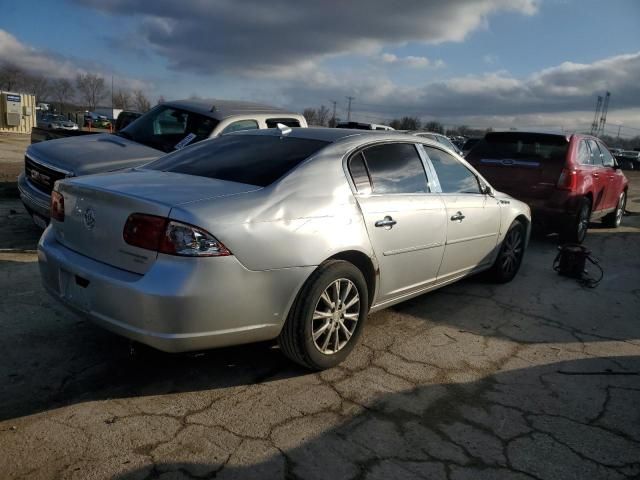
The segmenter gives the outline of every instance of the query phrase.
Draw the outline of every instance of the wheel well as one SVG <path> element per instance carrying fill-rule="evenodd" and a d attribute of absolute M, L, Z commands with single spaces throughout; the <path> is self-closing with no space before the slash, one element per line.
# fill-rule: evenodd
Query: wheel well
<path fill-rule="evenodd" d="M 593 196 L 591 192 L 588 192 L 584 197 L 588 199 L 589 199 L 591 206 L 591 210 L 593 211 L 595 205 L 594 204 L 594 200 Z"/>
<path fill-rule="evenodd" d="M 376 282 L 376 273 L 375 268 L 370 258 L 364 253 L 354 250 L 350 250 L 334 255 L 329 259 L 344 260 L 349 262 L 356 266 L 364 275 L 368 290 L 369 306 L 371 306 L 375 292 Z"/>
<path fill-rule="evenodd" d="M 520 221 L 524 224 L 526 228 L 529 228 L 530 222 L 528 218 L 525 215 L 521 214 L 522 215 L 518 215 L 514 220 L 516 220 Z"/>

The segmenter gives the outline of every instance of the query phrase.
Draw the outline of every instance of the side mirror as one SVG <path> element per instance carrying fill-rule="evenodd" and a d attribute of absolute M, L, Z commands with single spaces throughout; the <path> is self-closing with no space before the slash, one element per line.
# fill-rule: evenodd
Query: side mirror
<path fill-rule="evenodd" d="M 481 186 L 481 192 L 486 195 L 493 196 L 493 192 L 491 187 L 489 185 L 482 183 Z"/>
<path fill-rule="evenodd" d="M 610 166 L 615 170 L 620 170 L 621 168 L 619 164 L 615 163 L 614 164 Z"/>

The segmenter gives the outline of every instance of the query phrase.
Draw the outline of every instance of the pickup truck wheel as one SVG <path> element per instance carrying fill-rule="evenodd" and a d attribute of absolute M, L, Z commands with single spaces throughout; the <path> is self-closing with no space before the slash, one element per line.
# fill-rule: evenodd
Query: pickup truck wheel
<path fill-rule="evenodd" d="M 526 236 L 526 231 L 525 227 L 521 221 L 515 220 L 511 225 L 503 241 L 496 259 L 493 265 L 489 271 L 489 278 L 497 283 L 506 283 L 511 281 L 517 273 L 521 265 L 525 250 Z"/>
<path fill-rule="evenodd" d="M 625 209 L 626 205 L 626 192 L 622 192 L 619 197 L 619 198 L 615 211 L 605 216 L 602 221 L 603 225 L 609 228 L 617 228 L 620 226 Z"/>
<path fill-rule="evenodd" d="M 585 197 L 580 200 L 579 207 L 575 218 L 565 227 L 560 236 L 563 243 L 577 243 L 579 244 L 583 242 L 586 236 L 590 221 L 591 215 L 591 203 L 589 199 Z"/>
<path fill-rule="evenodd" d="M 368 292 L 366 282 L 360 270 L 349 262 L 338 260 L 331 260 L 320 265 L 303 286 L 291 310 L 278 339 L 282 352 L 293 361 L 309 369 L 322 370 L 336 366 L 346 358 L 356 345 L 361 334 L 368 312 Z"/>

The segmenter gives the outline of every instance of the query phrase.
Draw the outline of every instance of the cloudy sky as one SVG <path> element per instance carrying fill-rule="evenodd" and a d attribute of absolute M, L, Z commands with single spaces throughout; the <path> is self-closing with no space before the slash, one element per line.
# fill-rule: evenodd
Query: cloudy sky
<path fill-rule="evenodd" d="M 346 117 L 346 96 L 354 96 L 352 119 L 383 122 L 403 114 L 438 120 L 448 125 L 561 127 L 570 129 L 586 128 L 592 120 L 596 97 L 610 89 L 609 133 L 616 133 L 620 124 L 623 136 L 640 135 L 640 0 L 351 0 L 347 1 L 233 0 L 71 0 L 51 2 L 2 0 L 2 19 L 0 23 L 0 60 L 10 60 L 33 72 L 72 77 L 83 71 L 98 72 L 108 77 L 114 75 L 116 88 L 145 88 L 150 97 L 181 98 L 192 96 L 256 100 L 300 110 L 337 101 L 338 116 Z"/>

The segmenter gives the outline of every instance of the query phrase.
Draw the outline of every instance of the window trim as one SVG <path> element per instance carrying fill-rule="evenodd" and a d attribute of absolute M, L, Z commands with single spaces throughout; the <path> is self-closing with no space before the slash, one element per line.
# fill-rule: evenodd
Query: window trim
<path fill-rule="evenodd" d="M 475 171 L 472 166 L 468 165 L 464 162 L 461 162 L 460 159 L 438 146 L 430 145 L 426 145 L 430 148 L 433 148 L 453 157 L 457 161 L 473 175 L 476 179 L 479 191 L 478 193 L 460 192 L 445 192 L 443 191 L 435 168 L 423 144 L 421 147 L 424 151 L 425 157 L 433 173 L 435 181 L 437 182 L 438 192 L 441 195 L 451 196 L 470 195 L 485 197 L 487 194 L 482 192 L 482 183 L 493 188 L 479 173 Z"/>
<path fill-rule="evenodd" d="M 434 189 L 429 174 L 430 170 L 425 162 L 425 158 L 420 150 L 422 144 L 410 141 L 386 140 L 381 141 L 376 141 L 359 146 L 348 152 L 343 156 L 343 170 L 354 195 L 358 197 L 377 197 L 400 196 L 413 196 L 432 195 L 437 193 Z M 371 193 L 367 193 L 358 192 L 350 172 L 349 165 L 351 158 L 369 148 L 386 144 L 406 144 L 413 145 L 421 161 L 427 182 L 428 192 L 402 193 L 374 193 L 373 183 L 367 163 L 366 158 L 363 152 L 364 164 L 368 174 L 371 187 Z"/>

